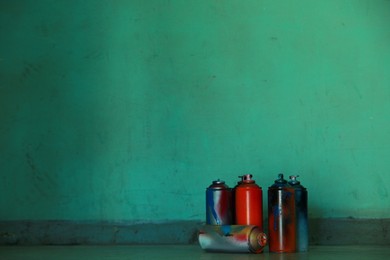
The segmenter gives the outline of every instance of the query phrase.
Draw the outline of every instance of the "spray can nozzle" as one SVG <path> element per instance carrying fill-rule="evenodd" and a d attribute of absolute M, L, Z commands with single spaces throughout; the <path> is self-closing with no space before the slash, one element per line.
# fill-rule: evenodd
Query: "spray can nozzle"
<path fill-rule="evenodd" d="M 300 176 L 298 175 L 291 175 L 290 177 L 289 175 L 290 181 L 288 182 L 292 185 L 296 185 L 301 183 L 296 179 Z"/>
<path fill-rule="evenodd" d="M 284 175 L 285 174 L 281 173 L 279 174 L 278 175 L 278 179 L 276 180 L 275 181 L 276 184 L 284 184 L 288 182 L 284 179 Z"/>
<path fill-rule="evenodd" d="M 252 174 L 246 174 L 242 176 L 242 180 L 244 181 L 248 181 L 252 180 L 252 176 L 253 178 Z"/>

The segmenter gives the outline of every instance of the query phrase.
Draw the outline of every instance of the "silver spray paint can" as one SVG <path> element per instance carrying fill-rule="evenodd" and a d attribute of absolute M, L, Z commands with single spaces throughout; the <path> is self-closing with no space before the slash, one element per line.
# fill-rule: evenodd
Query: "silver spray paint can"
<path fill-rule="evenodd" d="M 205 225 L 199 232 L 198 240 L 201 248 L 207 251 L 223 252 L 240 253 L 261 253 L 266 245 L 267 243 L 267 237 L 265 233 L 261 231 L 259 227 L 252 225 L 224 225 L 220 226 L 214 225 Z"/>
<path fill-rule="evenodd" d="M 212 182 L 212 183 L 206 190 L 206 224 L 211 225 L 228 225 L 233 224 L 233 204 L 232 189 L 227 186 L 224 181 L 218 179 L 218 180 Z"/>

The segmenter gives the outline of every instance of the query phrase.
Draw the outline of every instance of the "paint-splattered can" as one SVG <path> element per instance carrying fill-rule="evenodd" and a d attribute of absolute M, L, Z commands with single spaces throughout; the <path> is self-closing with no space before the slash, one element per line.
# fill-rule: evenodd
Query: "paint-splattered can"
<path fill-rule="evenodd" d="M 247 174 L 242 176 L 238 176 L 243 179 L 238 183 L 234 190 L 235 202 L 235 224 L 240 225 L 254 225 L 258 226 L 263 231 L 263 214 L 262 193 L 262 189 L 255 182 L 252 178 L 252 174 Z"/>
<path fill-rule="evenodd" d="M 293 187 L 294 191 L 295 202 L 296 220 L 296 237 L 297 243 L 296 248 L 298 252 L 304 252 L 308 250 L 308 196 L 307 189 L 303 186 L 300 183 L 297 179 L 298 175 L 290 176 L 289 184 Z"/>
<path fill-rule="evenodd" d="M 212 182 L 212 183 L 206 190 L 206 224 L 211 225 L 228 225 L 233 224 L 233 217 L 232 194 L 232 190 L 226 185 L 224 181 L 218 179 L 218 180 Z"/>
<path fill-rule="evenodd" d="M 278 178 L 272 186 L 268 190 L 268 224 L 269 246 L 269 251 L 272 252 L 282 253 L 287 252 L 296 252 L 296 226 L 295 203 L 294 190 L 283 177 L 283 174 L 279 174 Z"/>
<path fill-rule="evenodd" d="M 266 245 L 267 243 L 267 238 L 266 234 L 261 231 L 258 226 L 250 225 L 251 226 L 243 225 L 232 225 L 216 226 L 206 225 L 202 227 L 199 233 L 199 237 L 198 237 L 201 248 L 207 251 L 227 252 L 240 253 L 261 253 Z"/>

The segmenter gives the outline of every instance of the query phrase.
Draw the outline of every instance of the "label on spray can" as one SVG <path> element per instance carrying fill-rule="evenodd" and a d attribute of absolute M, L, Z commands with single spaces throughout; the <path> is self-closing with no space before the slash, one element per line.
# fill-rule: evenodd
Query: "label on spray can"
<path fill-rule="evenodd" d="M 211 184 L 206 190 L 206 224 L 213 225 L 228 225 L 233 224 L 233 218 L 232 195 L 232 190 L 226 185 L 224 181 L 218 179 Z"/>
<path fill-rule="evenodd" d="M 199 237 L 198 237 L 201 248 L 207 251 L 229 252 L 238 253 L 261 253 L 266 245 L 267 243 L 267 238 L 266 234 L 261 231 L 258 226 L 250 225 L 228 225 L 220 226 L 206 225 L 202 227 L 199 233 Z"/>

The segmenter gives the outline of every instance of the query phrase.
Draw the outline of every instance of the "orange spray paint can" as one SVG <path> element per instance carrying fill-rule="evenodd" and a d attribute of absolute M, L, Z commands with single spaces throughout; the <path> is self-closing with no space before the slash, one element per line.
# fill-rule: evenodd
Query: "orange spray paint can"
<path fill-rule="evenodd" d="M 235 221 L 237 225 L 254 225 L 258 227 L 263 232 L 263 216 L 262 193 L 262 189 L 255 182 L 252 178 L 252 174 L 245 174 L 247 175 L 239 176 L 241 180 L 237 185 L 234 190 L 235 204 Z"/>

